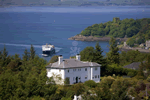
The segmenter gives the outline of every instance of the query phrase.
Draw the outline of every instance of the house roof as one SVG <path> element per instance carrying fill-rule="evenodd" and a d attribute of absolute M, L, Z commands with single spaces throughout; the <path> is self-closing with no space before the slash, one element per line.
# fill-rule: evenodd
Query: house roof
<path fill-rule="evenodd" d="M 47 66 L 45 67 L 50 68 L 74 68 L 85 67 L 94 66 L 92 67 L 98 66 L 102 66 L 100 64 L 93 62 L 85 62 L 74 59 L 66 59 L 60 63 L 60 64 L 59 66 L 58 61 L 54 63 L 51 63 Z"/>
<path fill-rule="evenodd" d="M 124 68 L 133 68 L 137 70 L 138 69 L 140 64 L 142 63 L 140 62 L 134 62 L 128 65 L 124 66 Z M 145 62 L 144 60 L 143 63 Z"/>

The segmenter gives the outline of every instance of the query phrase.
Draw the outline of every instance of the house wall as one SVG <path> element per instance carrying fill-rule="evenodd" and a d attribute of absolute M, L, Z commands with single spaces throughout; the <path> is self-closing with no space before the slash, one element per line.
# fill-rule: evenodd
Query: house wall
<path fill-rule="evenodd" d="M 99 68 L 98 66 L 96 71 L 94 66 L 92 69 L 91 68 L 92 67 L 86 67 L 87 69 L 87 71 L 85 71 L 85 68 L 76 68 L 76 71 L 74 71 L 73 67 L 71 70 L 69 67 L 69 69 L 65 69 L 65 78 L 67 78 L 67 76 L 70 80 L 70 84 L 74 84 L 76 81 L 76 77 L 78 77 L 78 82 L 81 82 L 79 81 L 84 82 L 88 80 L 91 80 L 95 81 L 96 82 L 100 82 L 100 66 Z M 91 72 L 93 68 L 93 70 L 92 74 L 91 73 Z M 92 77 L 92 79 L 91 79 L 91 75 L 92 75 Z M 99 75 L 99 79 L 98 76 L 98 74 Z M 87 77 L 87 79 L 84 78 Z M 67 71 L 69 70 L 69 72 Z M 96 75 L 97 77 L 95 77 Z"/>
<path fill-rule="evenodd" d="M 47 77 L 52 77 L 52 75 L 56 83 L 57 84 L 64 84 L 64 78 L 65 80 L 64 76 L 65 72 L 64 74 L 64 69 L 55 69 L 47 68 Z M 56 76 L 60 76 L 62 79 L 63 80 L 59 80 Z"/>
<path fill-rule="evenodd" d="M 146 41 L 146 47 L 150 47 L 150 40 L 148 41 Z"/>

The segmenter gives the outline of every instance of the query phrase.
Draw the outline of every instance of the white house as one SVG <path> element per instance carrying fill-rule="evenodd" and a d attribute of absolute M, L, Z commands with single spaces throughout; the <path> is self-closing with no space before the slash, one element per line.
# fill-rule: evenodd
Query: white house
<path fill-rule="evenodd" d="M 100 82 L 100 67 L 101 65 L 94 62 L 86 62 L 80 61 L 80 55 L 78 55 L 80 54 L 76 55 L 76 59 L 63 59 L 63 57 L 61 54 L 58 58 L 58 61 L 54 63 L 52 63 L 47 66 L 46 65 L 47 73 L 47 77 L 52 77 L 54 75 L 60 75 L 60 77 L 61 77 L 63 81 L 59 81 L 55 79 L 53 80 L 57 83 L 55 84 L 64 84 L 64 80 L 67 78 L 69 78 L 70 85 L 71 84 L 72 84 L 80 82 L 84 82 L 88 80 L 92 80 L 96 82 Z"/>

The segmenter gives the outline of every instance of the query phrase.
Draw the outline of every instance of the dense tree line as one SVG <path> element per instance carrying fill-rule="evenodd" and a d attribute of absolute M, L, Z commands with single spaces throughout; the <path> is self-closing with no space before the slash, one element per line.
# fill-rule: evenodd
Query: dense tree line
<path fill-rule="evenodd" d="M 21 2 L 18 0 L 11 1 L 7 0 L 2 0 L 2 1 L 0 5 L 0 6 L 3 5 L 20 5 L 29 6 L 27 5 L 34 6 L 46 6 L 44 5 L 49 6 L 110 6 L 114 5 L 118 6 L 122 5 L 120 6 L 131 5 L 129 6 L 134 5 L 148 5 L 150 4 L 149 0 L 141 0 L 143 1 L 139 0 L 98 0 L 100 1 L 96 0 L 81 0 L 83 1 L 79 0 L 49 0 L 51 1 L 37 0 L 38 1 L 30 0 L 31 1 L 27 0 L 26 2 Z"/>
<path fill-rule="evenodd" d="M 130 38 L 127 42 L 128 45 L 133 46 L 134 46 L 134 43 L 141 44 L 141 43 L 145 43 L 145 41 L 150 39 L 150 18 L 137 19 L 135 20 L 131 18 L 132 19 L 125 18 L 127 19 L 120 20 L 120 18 L 116 17 L 112 19 L 114 20 L 113 21 L 109 21 L 105 23 L 95 24 L 84 29 L 80 34 L 84 36 L 92 36 L 101 37 L 105 36 L 116 37 L 114 38 L 118 37 L 123 38 L 126 36 L 126 37 Z"/>
<path fill-rule="evenodd" d="M 138 51 L 134 51 L 122 52 L 120 55 L 118 52 L 118 48 L 116 45 L 116 41 L 112 38 L 110 42 L 110 50 L 105 58 L 102 54 L 103 51 L 98 43 L 93 47 L 87 47 L 82 51 L 80 53 L 82 61 L 89 61 L 96 62 L 102 65 L 101 68 L 101 76 L 106 76 L 102 78 L 100 83 L 96 83 L 91 80 L 87 81 L 84 83 L 80 83 L 72 85 L 67 85 L 69 84 L 67 80 L 65 80 L 65 85 L 56 85 L 52 78 L 47 78 L 47 74 L 45 66 L 47 65 L 47 61 L 37 56 L 35 52 L 34 48 L 31 44 L 30 53 L 26 48 L 25 50 L 22 59 L 16 54 L 12 56 L 8 55 L 8 52 L 5 47 L 0 53 L 0 100 L 5 100 L 9 99 L 14 100 L 18 99 L 21 100 L 72 100 L 74 97 L 74 95 L 81 95 L 84 100 L 129 100 L 129 96 L 126 94 L 130 94 L 138 99 L 141 92 L 138 92 L 145 90 L 145 85 L 144 81 L 138 79 L 150 81 L 150 55 L 143 54 Z M 140 64 L 140 70 L 136 71 L 137 70 L 127 69 L 123 68 L 124 65 L 137 61 L 142 61 L 144 60 L 147 62 Z M 49 63 L 57 62 L 58 56 L 54 56 Z M 133 77 L 128 79 L 118 77 L 124 75 L 130 75 Z M 148 72 L 142 72 L 146 70 Z"/>

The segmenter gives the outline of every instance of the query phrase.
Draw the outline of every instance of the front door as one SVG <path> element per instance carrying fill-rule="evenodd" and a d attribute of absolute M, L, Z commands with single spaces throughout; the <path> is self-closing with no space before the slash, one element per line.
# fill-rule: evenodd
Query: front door
<path fill-rule="evenodd" d="M 78 77 L 76 77 L 76 83 L 78 83 Z"/>

